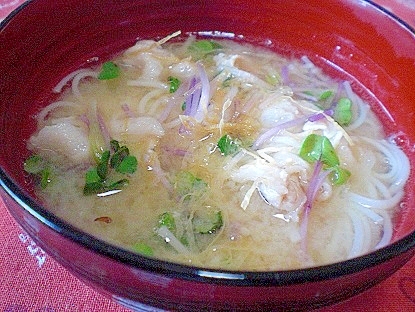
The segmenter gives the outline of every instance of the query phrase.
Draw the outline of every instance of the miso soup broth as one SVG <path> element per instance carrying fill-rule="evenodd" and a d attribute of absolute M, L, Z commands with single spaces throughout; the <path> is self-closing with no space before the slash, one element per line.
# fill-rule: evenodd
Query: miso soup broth
<path fill-rule="evenodd" d="M 79 228 L 108 242 L 150 257 L 211 268 L 260 271 L 301 268 L 336 262 L 355 257 L 386 245 L 392 239 L 394 214 L 404 195 L 404 186 L 409 174 L 409 162 L 405 154 L 385 135 L 380 122 L 368 104 L 353 91 L 350 82 L 336 80 L 327 76 L 305 56 L 299 59 L 289 59 L 262 48 L 227 40 L 197 39 L 193 36 L 177 39 L 178 33 L 159 41 L 141 40 L 111 61 L 89 68 L 82 68 L 65 77 L 53 90 L 61 96 L 37 114 L 38 129 L 26 143 L 32 155 L 23 164 L 36 183 L 36 193 L 53 213 Z"/>

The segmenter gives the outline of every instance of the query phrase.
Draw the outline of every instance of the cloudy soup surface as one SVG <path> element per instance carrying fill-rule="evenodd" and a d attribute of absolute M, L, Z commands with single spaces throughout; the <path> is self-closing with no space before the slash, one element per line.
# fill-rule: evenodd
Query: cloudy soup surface
<path fill-rule="evenodd" d="M 329 78 L 305 56 L 297 60 L 286 58 L 265 49 L 228 40 L 197 39 L 191 36 L 178 41 L 174 34 L 159 41 L 141 40 L 112 60 L 90 68 L 82 68 L 65 77 L 54 89 L 61 97 L 36 114 L 38 129 L 29 139 L 27 145 L 32 154 L 23 164 L 36 185 L 36 193 L 53 213 L 81 229 L 108 242 L 150 257 L 210 268 L 258 271 L 294 269 L 333 263 L 361 255 L 387 245 L 392 237 L 394 215 L 404 195 L 404 186 L 409 174 L 409 162 L 405 154 L 385 135 L 380 122 L 367 103 L 354 93 L 349 82 Z"/>

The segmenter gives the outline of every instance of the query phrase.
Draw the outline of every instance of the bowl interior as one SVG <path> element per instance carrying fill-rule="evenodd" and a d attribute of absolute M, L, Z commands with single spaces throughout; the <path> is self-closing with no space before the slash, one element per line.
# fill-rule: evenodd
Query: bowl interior
<path fill-rule="evenodd" d="M 120 51 L 134 44 L 137 39 L 161 38 L 177 30 L 204 36 L 227 37 L 264 46 L 288 56 L 298 57 L 306 55 L 329 74 L 351 80 L 355 91 L 369 102 L 383 121 L 387 134 L 395 134 L 399 143 L 410 157 L 412 169 L 415 165 L 415 89 L 411 82 L 415 76 L 415 35 L 405 25 L 397 23 L 394 18 L 369 2 L 362 1 L 328 0 L 323 3 L 319 0 L 303 1 L 298 0 L 286 1 L 259 2 L 253 6 L 252 1 L 242 0 L 233 2 L 214 0 L 207 3 L 189 1 L 172 1 L 167 5 L 165 1 L 94 1 L 90 0 L 58 1 L 51 2 L 40 0 L 27 4 L 23 10 L 3 22 L 0 38 L 2 45 L 0 52 L 2 78 L 0 82 L 0 121 L 2 153 L 0 159 L 1 167 L 8 183 L 14 183 L 35 199 L 32 189 L 26 184 L 22 167 L 23 161 L 28 155 L 26 148 L 26 140 L 35 129 L 34 114 L 56 97 L 51 90 L 66 74 L 83 66 L 96 57 L 103 61 Z M 406 190 L 405 207 L 399 215 L 395 229 L 394 241 L 402 238 L 415 230 L 415 185 L 413 171 Z"/>

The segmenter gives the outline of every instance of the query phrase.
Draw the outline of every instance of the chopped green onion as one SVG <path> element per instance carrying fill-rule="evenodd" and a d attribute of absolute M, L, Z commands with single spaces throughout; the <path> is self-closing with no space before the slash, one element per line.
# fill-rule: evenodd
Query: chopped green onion
<path fill-rule="evenodd" d="M 239 142 L 233 139 L 228 135 L 226 134 L 220 138 L 217 144 L 218 147 L 222 154 L 222 155 L 226 156 L 235 154 L 240 148 Z"/>
<path fill-rule="evenodd" d="M 172 213 L 170 212 L 165 212 L 159 216 L 158 225 L 157 229 L 159 229 L 163 227 L 167 228 L 173 235 L 176 235 L 176 220 Z M 180 242 L 182 244 L 185 246 L 189 245 L 188 244 L 188 239 L 186 235 L 186 232 L 182 233 L 181 237 L 177 237 L 177 238 Z M 181 220 L 178 217 L 178 221 L 180 225 Z M 181 227 L 183 227 L 183 224 L 181 224 Z"/>
<path fill-rule="evenodd" d="M 33 174 L 37 174 L 41 172 L 45 167 L 45 163 L 42 157 L 38 155 L 32 155 L 25 160 L 24 165 L 24 170 L 29 173 Z"/>
<path fill-rule="evenodd" d="M 136 242 L 132 247 L 133 250 L 138 253 L 147 256 L 153 256 L 154 254 L 153 249 L 148 245 L 142 242 Z"/>
<path fill-rule="evenodd" d="M 169 76 L 168 79 L 168 81 L 170 84 L 169 92 L 172 93 L 176 92 L 179 87 L 181 83 L 181 82 L 178 78 L 171 76 Z"/>
<path fill-rule="evenodd" d="M 320 95 L 319 100 L 323 101 L 328 99 L 329 98 L 333 95 L 333 91 L 330 90 L 326 90 L 328 91 L 325 91 Z"/>
<path fill-rule="evenodd" d="M 201 192 L 202 191 L 207 187 L 207 183 L 202 180 L 202 179 L 197 177 L 190 172 L 186 171 L 181 171 L 176 177 L 175 187 L 177 191 L 180 196 L 185 196 L 184 199 L 190 199 L 190 196 Z"/>
<path fill-rule="evenodd" d="M 25 160 L 24 165 L 24 170 L 29 173 L 34 175 L 40 178 L 40 185 L 42 189 L 45 189 L 47 186 L 52 180 L 52 174 L 53 174 L 52 170 L 50 166 L 41 156 L 37 155 L 32 155 Z"/>
<path fill-rule="evenodd" d="M 340 98 L 334 110 L 334 119 L 342 126 L 346 126 L 351 123 L 352 117 L 352 109 L 351 111 L 352 104 L 351 100 L 347 98 Z"/>
<path fill-rule="evenodd" d="M 202 234 L 213 234 L 223 226 L 223 220 L 221 211 L 206 211 L 202 212 L 198 211 L 194 216 L 193 221 L 193 227 L 195 232 Z"/>
<path fill-rule="evenodd" d="M 166 212 L 160 215 L 158 223 L 159 223 L 159 226 L 166 226 L 170 231 L 174 232 L 176 228 L 175 218 L 174 218 L 173 214 L 169 212 Z"/>
<path fill-rule="evenodd" d="M 98 79 L 101 80 L 108 80 L 113 79 L 119 77 L 120 73 L 120 68 L 113 62 L 105 62 L 104 64 L 103 62 L 102 68 L 99 74 L 98 75 Z"/>
<path fill-rule="evenodd" d="M 47 186 L 51 181 L 51 176 L 52 172 L 50 168 L 51 167 L 47 167 L 41 171 L 41 179 L 40 184 L 42 189 L 45 189 Z"/>
<path fill-rule="evenodd" d="M 182 111 L 185 111 L 186 109 L 186 102 L 185 101 L 183 102 L 181 107 Z"/>

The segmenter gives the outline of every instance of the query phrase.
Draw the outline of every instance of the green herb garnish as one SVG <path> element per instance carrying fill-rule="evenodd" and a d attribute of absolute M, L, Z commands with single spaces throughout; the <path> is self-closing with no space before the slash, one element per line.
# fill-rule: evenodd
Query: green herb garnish
<path fill-rule="evenodd" d="M 169 92 L 172 93 L 176 92 L 179 87 L 181 83 L 181 82 L 178 78 L 171 76 L 169 76 L 168 79 L 168 81 L 170 85 Z"/>
<path fill-rule="evenodd" d="M 116 168 L 116 171 L 120 173 L 127 174 L 131 174 L 135 172 L 137 168 L 138 163 L 136 157 L 132 156 L 133 155 L 129 155 L 124 158 L 123 159 Z"/>
<path fill-rule="evenodd" d="M 332 167 L 332 172 L 330 176 L 330 179 L 333 185 L 340 185 L 344 184 L 348 180 L 351 175 L 350 171 L 346 169 L 337 166 L 333 168 Z"/>
<path fill-rule="evenodd" d="M 304 141 L 301 147 L 299 155 L 305 160 L 310 163 L 313 163 L 320 160 L 324 164 L 329 167 L 333 167 L 339 165 L 339 160 L 337 155 L 330 141 L 327 137 L 315 134 L 310 134 Z"/>
<path fill-rule="evenodd" d="M 194 231 L 201 234 L 213 234 L 223 226 L 223 220 L 221 211 L 203 211 L 205 212 L 198 211 L 194 216 L 193 221 L 192 219 L 193 227 Z"/>
<path fill-rule="evenodd" d="M 200 195 L 207 187 L 207 183 L 200 178 L 195 176 L 191 172 L 187 171 L 182 171 L 177 174 L 175 184 L 175 188 L 177 192 L 180 196 L 184 197 L 185 200 L 189 200 L 192 196 L 196 195 Z"/>
<path fill-rule="evenodd" d="M 329 90 L 325 90 L 327 91 L 322 92 L 319 98 L 320 101 L 322 101 L 326 100 L 332 96 L 333 95 L 333 91 Z"/>
<path fill-rule="evenodd" d="M 320 135 L 314 134 L 310 134 L 304 141 L 300 149 L 299 155 L 305 160 L 310 163 L 314 163 L 320 160 L 324 166 L 324 169 L 331 171 L 330 177 L 331 181 L 334 185 L 339 185 L 343 184 L 347 181 L 351 174 L 348 170 L 340 167 L 340 162 L 335 150 L 330 141 L 327 137 Z"/>
<path fill-rule="evenodd" d="M 38 155 L 32 155 L 25 160 L 24 165 L 24 170 L 29 173 L 33 174 L 37 174 L 41 172 L 45 167 L 45 163 L 42 157 Z"/>
<path fill-rule="evenodd" d="M 240 145 L 239 141 L 233 139 L 227 134 L 221 137 L 218 142 L 217 145 L 222 155 L 226 156 L 235 154 L 240 149 Z"/>
<path fill-rule="evenodd" d="M 83 191 L 84 195 L 90 195 L 120 189 L 128 185 L 129 182 L 128 179 L 121 179 L 116 181 L 112 181 L 107 178 L 103 180 L 98 174 L 96 168 L 92 168 L 88 170 L 85 176 L 85 185 Z"/>
<path fill-rule="evenodd" d="M 349 125 L 352 119 L 352 110 L 351 112 L 352 103 L 350 99 L 346 98 L 340 98 L 337 104 L 334 109 L 334 118 L 341 126 L 345 126 Z"/>
<path fill-rule="evenodd" d="M 130 173 L 134 173 L 137 168 L 137 161 L 136 157 L 130 155 L 129 149 L 125 146 L 120 146 L 118 142 L 114 140 L 111 141 L 111 146 L 114 151 L 114 153 L 110 160 L 110 164 L 111 168 L 114 168 L 117 172 L 125 174 Z"/>
<path fill-rule="evenodd" d="M 106 62 L 102 64 L 102 67 L 100 72 L 98 75 L 98 79 L 101 80 L 110 80 L 119 77 L 120 73 L 120 68 L 113 62 Z"/>
<path fill-rule="evenodd" d="M 52 177 L 52 171 L 50 167 L 48 167 L 43 170 L 42 170 L 41 174 L 41 178 L 40 183 L 42 189 L 45 189 L 47 186 L 52 180 L 51 175 Z"/>
<path fill-rule="evenodd" d="M 97 159 L 97 166 L 90 169 L 86 172 L 85 178 L 84 195 L 96 194 L 97 193 L 114 190 L 124 187 L 129 183 L 128 179 L 123 178 L 118 180 L 116 177 L 116 173 L 125 174 L 133 174 L 137 169 L 138 163 L 136 157 L 129 154 L 129 149 L 125 146 L 120 146 L 117 140 L 112 140 L 111 145 L 112 155 L 110 151 L 104 151 Z"/>
<path fill-rule="evenodd" d="M 101 157 L 96 169 L 97 174 L 99 178 L 104 179 L 107 177 L 108 171 L 108 165 L 110 158 L 110 151 L 106 151 L 102 153 Z"/>
<path fill-rule="evenodd" d="M 91 168 L 86 172 L 85 177 L 85 184 L 84 189 L 83 191 L 84 195 L 88 195 L 101 192 L 102 191 L 106 190 L 105 183 L 105 179 L 106 178 L 102 179 L 98 173 L 97 168 Z"/>

